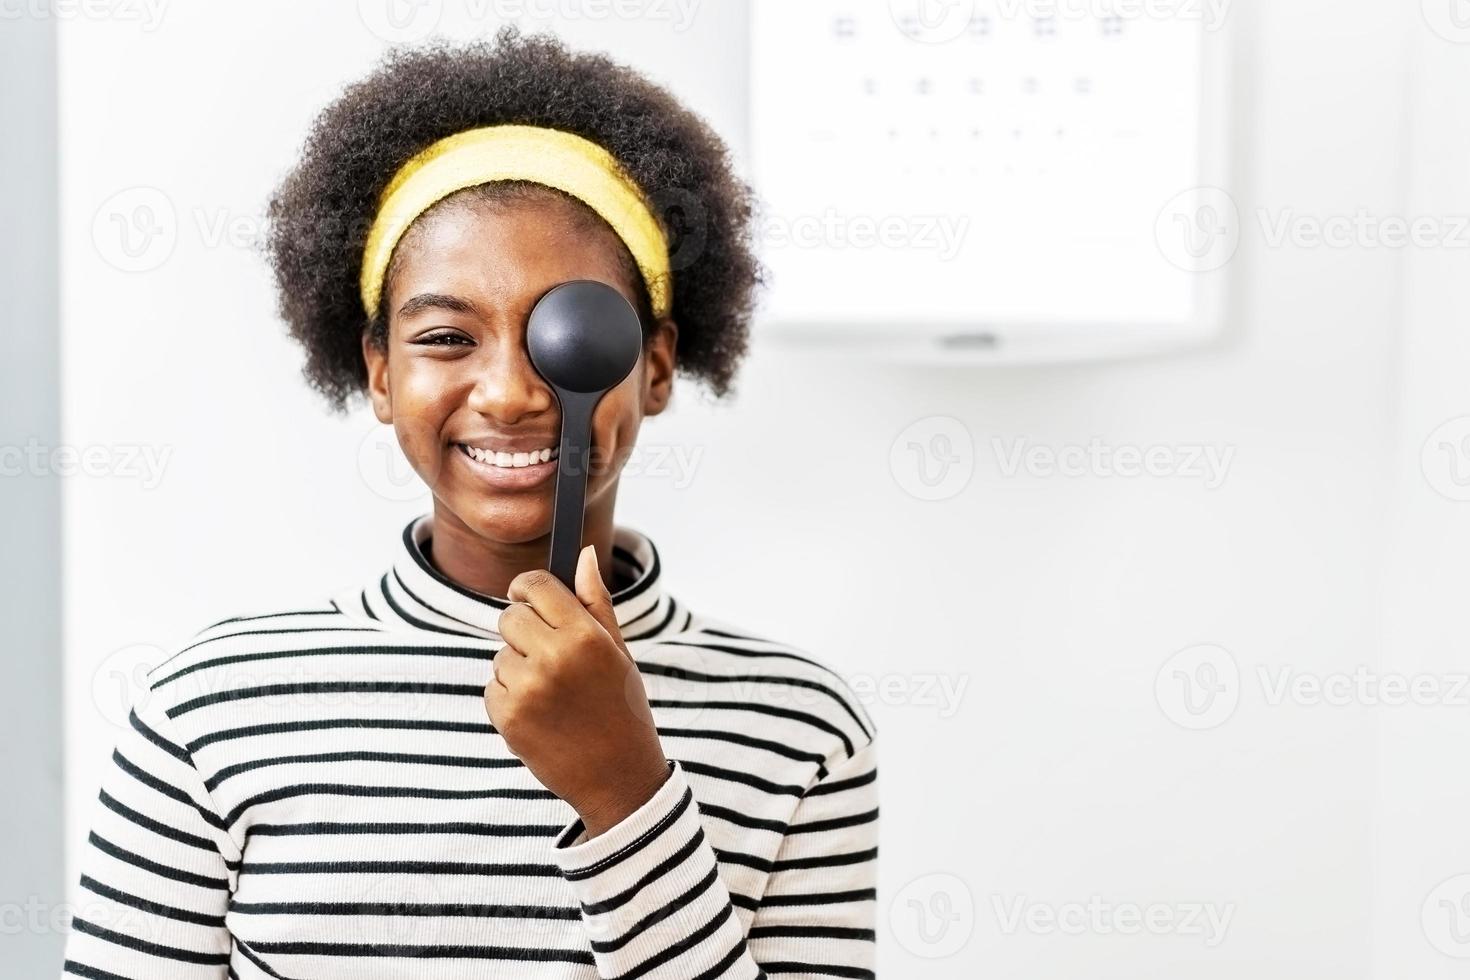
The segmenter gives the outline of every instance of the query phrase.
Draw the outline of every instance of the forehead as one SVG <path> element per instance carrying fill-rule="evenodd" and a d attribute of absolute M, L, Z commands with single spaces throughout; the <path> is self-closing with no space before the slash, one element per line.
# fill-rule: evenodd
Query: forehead
<path fill-rule="evenodd" d="M 461 296 L 484 308 L 525 313 L 549 288 L 572 279 L 597 279 L 615 287 L 636 305 L 628 280 L 626 249 L 615 233 L 593 215 L 580 213 L 575 204 L 547 197 L 505 202 L 445 201 L 416 220 L 395 250 L 387 292 L 393 309 L 414 294 L 429 292 Z"/>

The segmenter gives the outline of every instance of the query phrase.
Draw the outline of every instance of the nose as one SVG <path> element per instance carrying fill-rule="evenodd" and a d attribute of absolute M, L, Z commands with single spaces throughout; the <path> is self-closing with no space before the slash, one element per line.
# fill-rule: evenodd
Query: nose
<path fill-rule="evenodd" d="M 474 411 L 493 418 L 510 427 L 525 418 L 544 413 L 556 404 L 555 394 L 535 369 L 525 345 L 512 337 L 506 337 L 500 343 L 484 345 L 471 367 L 475 374 L 467 406 Z"/>

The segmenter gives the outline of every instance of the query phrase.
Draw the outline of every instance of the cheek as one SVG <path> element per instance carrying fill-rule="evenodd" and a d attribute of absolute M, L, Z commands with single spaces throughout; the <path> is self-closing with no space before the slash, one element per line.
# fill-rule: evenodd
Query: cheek
<path fill-rule="evenodd" d="M 638 392 L 629 379 L 605 395 L 594 412 L 593 422 L 594 434 L 594 444 L 604 452 L 610 452 L 620 468 L 633 449 L 640 422 Z"/>
<path fill-rule="evenodd" d="M 390 375 L 395 432 L 404 453 L 428 481 L 430 474 L 424 472 L 424 468 L 437 466 L 441 458 L 441 432 L 447 404 L 445 380 L 432 372 L 410 366 Z"/>
<path fill-rule="evenodd" d="M 444 463 L 444 454 L 437 431 L 417 417 L 396 415 L 394 425 L 399 445 L 410 466 L 427 486 L 432 487 L 437 485 Z"/>

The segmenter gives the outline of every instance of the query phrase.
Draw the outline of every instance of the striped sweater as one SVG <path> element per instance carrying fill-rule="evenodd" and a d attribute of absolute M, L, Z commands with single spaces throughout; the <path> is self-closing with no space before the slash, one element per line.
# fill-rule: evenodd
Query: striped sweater
<path fill-rule="evenodd" d="M 387 570 L 299 609 L 234 617 L 204 628 L 156 667 L 117 744 L 93 811 L 63 968 L 66 976 L 144 980 L 380 978 L 644 978 L 873 977 L 877 793 L 873 722 L 841 677 L 797 650 L 708 619 L 670 594 L 653 541 L 627 526 L 615 529 L 613 598 L 618 624 L 642 674 L 671 774 L 644 806 L 590 841 L 571 807 L 545 789 L 506 746 L 487 718 L 482 699 L 506 601 L 466 590 L 432 565 L 432 513 L 407 524 Z"/>

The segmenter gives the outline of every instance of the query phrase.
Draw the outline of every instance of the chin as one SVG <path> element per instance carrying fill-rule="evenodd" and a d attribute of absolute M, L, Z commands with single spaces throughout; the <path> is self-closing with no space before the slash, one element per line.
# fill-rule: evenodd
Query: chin
<path fill-rule="evenodd" d="M 552 495 L 465 493 L 461 492 L 448 499 L 449 506 L 465 525 L 482 538 L 509 543 L 530 541 L 550 534 L 554 515 L 553 499 Z"/>

